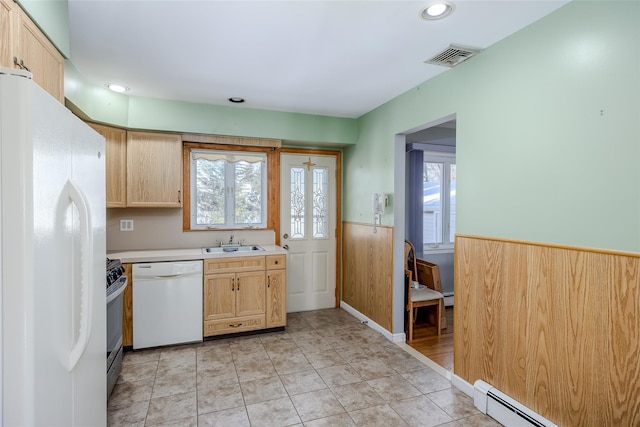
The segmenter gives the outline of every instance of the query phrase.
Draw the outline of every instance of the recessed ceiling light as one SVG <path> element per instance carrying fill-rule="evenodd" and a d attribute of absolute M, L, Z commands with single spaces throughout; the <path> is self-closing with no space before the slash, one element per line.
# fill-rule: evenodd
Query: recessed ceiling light
<path fill-rule="evenodd" d="M 455 10 L 455 6 L 452 2 L 448 1 L 436 1 L 428 4 L 423 8 L 421 9 L 419 14 L 422 19 L 427 20 L 437 20 L 442 19 L 450 15 Z"/>
<path fill-rule="evenodd" d="M 118 84 L 114 83 L 110 83 L 105 86 L 112 91 L 119 93 L 124 93 L 128 91 L 129 89 L 128 87 Z"/>
<path fill-rule="evenodd" d="M 227 99 L 233 103 L 242 103 L 246 101 L 243 98 L 239 97 L 231 97 Z"/>

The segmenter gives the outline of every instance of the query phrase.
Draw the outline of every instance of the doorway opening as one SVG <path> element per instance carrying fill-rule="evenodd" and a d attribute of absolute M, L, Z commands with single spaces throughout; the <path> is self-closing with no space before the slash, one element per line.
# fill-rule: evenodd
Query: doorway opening
<path fill-rule="evenodd" d="M 453 352 L 454 330 L 453 301 L 454 288 L 453 283 L 453 248 L 456 218 L 456 116 L 452 115 L 404 132 L 396 137 L 396 167 L 401 169 L 396 175 L 395 195 L 402 194 L 404 199 L 399 212 L 395 212 L 395 225 L 397 230 L 403 230 L 405 238 L 415 245 L 417 258 L 439 265 L 442 282 L 442 291 L 445 297 L 445 309 L 446 319 L 439 337 L 435 326 L 429 322 L 428 310 L 421 309 L 414 326 L 414 339 L 409 346 L 453 374 Z M 406 310 L 402 306 L 402 314 L 406 315 Z M 403 326 L 407 320 L 403 316 Z"/>

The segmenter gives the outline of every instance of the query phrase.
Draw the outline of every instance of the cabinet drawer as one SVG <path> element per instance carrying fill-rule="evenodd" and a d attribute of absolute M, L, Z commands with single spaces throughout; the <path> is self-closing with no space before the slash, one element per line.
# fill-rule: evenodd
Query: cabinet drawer
<path fill-rule="evenodd" d="M 223 320 L 205 321 L 203 327 L 203 334 L 205 337 L 253 330 L 261 329 L 265 329 L 265 318 L 264 314 L 259 316 L 255 316 L 241 317 Z"/>
<path fill-rule="evenodd" d="M 257 256 L 255 257 L 246 257 L 226 258 L 206 259 L 204 263 L 204 274 L 210 274 L 230 272 L 254 271 L 265 270 L 265 256 Z"/>
<path fill-rule="evenodd" d="M 279 255 L 270 255 L 266 256 L 266 268 L 271 270 L 272 269 L 285 269 L 286 267 L 286 254 L 281 254 Z"/>

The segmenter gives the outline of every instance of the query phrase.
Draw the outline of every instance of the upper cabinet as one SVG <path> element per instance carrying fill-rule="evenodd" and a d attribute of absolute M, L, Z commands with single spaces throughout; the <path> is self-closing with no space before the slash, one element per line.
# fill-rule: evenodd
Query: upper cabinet
<path fill-rule="evenodd" d="M 127 132 L 123 129 L 91 123 L 88 124 L 104 137 L 106 142 L 105 152 L 106 184 L 106 208 L 123 208 L 127 206 L 126 194 L 127 156 Z"/>
<path fill-rule="evenodd" d="M 127 136 L 127 207 L 182 207 L 181 191 L 182 169 L 182 139 L 180 135 L 145 132 L 128 131 Z"/>
<path fill-rule="evenodd" d="M 87 123 L 105 138 L 106 198 L 106 208 L 142 207 L 181 207 L 181 179 L 182 139 L 180 135 L 149 132 L 128 131 L 124 129 L 92 123 Z"/>
<path fill-rule="evenodd" d="M 21 68 L 29 70 L 33 75 L 34 81 L 62 103 L 64 103 L 64 58 L 21 8 L 11 0 L 0 0 L 0 66 L 10 68 Z"/>
<path fill-rule="evenodd" d="M 13 67 L 12 50 L 13 52 L 12 39 L 12 14 L 13 2 L 9 0 L 0 0 L 0 67 L 10 68 Z"/>

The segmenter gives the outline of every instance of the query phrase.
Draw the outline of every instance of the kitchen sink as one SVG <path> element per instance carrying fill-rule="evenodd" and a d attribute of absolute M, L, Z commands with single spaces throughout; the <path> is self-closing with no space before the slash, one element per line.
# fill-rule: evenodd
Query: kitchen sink
<path fill-rule="evenodd" d="M 255 245 L 241 245 L 235 246 L 225 246 L 207 247 L 203 247 L 202 250 L 203 254 L 222 253 L 247 252 L 252 252 L 265 251 L 262 247 Z"/>

